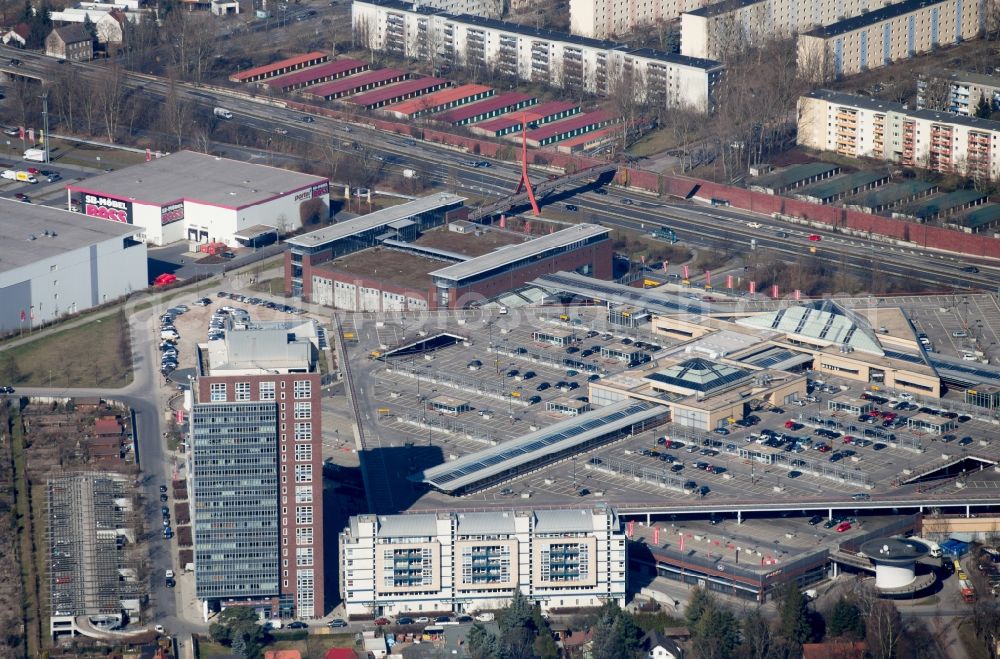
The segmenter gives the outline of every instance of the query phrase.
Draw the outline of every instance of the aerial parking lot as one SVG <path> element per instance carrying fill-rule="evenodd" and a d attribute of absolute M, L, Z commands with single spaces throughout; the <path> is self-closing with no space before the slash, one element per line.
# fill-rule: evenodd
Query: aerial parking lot
<path fill-rule="evenodd" d="M 514 499 L 531 499 L 535 505 L 597 500 L 631 507 L 664 502 L 708 504 L 769 500 L 868 501 L 910 495 L 930 489 L 937 495 L 958 496 L 962 487 L 994 488 L 993 464 L 1000 461 L 1000 446 L 990 441 L 995 429 L 989 420 L 947 400 L 921 401 L 909 395 L 896 396 L 863 383 L 807 371 L 807 394 L 781 407 L 766 404 L 712 432 L 670 422 L 601 444 L 511 479 L 485 485 L 462 499 L 506 506 Z M 347 377 L 358 416 L 368 476 L 385 480 L 385 488 L 369 487 L 387 508 L 438 506 L 455 498 L 409 478 L 432 467 L 516 440 L 610 403 L 592 399 L 591 384 L 609 378 L 629 378 L 624 372 L 677 351 L 677 342 L 641 329 L 608 326 L 606 308 L 574 308 L 571 312 L 544 307 L 507 314 L 497 309 L 421 314 L 340 315 L 349 364 Z M 952 472 L 930 484 L 920 478 L 950 464 Z M 939 433 L 929 432 L 927 424 L 947 429 Z"/>

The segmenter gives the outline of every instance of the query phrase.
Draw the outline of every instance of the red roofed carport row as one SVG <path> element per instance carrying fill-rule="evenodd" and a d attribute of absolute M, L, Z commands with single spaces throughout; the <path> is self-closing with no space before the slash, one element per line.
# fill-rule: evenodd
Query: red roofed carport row
<path fill-rule="evenodd" d="M 375 109 L 422 95 L 430 93 L 451 85 L 451 81 L 443 79 L 429 77 L 425 77 L 406 81 L 357 95 L 349 99 L 350 103 L 362 106 L 368 109 Z"/>
<path fill-rule="evenodd" d="M 326 62 L 317 66 L 297 71 L 292 73 L 271 78 L 261 83 L 274 91 L 287 92 L 302 88 L 312 84 L 323 83 L 341 78 L 368 70 L 369 63 L 353 59 L 345 59 Z"/>
<path fill-rule="evenodd" d="M 235 82 L 254 82 L 284 74 L 327 61 L 330 56 L 325 53 L 318 51 L 300 55 L 232 74 L 228 80 Z"/>
<path fill-rule="evenodd" d="M 302 94 L 315 99 L 332 100 L 360 93 L 408 79 L 410 73 L 397 69 L 383 69 L 362 73 L 347 77 L 331 82 L 313 86 L 303 90 Z"/>
<path fill-rule="evenodd" d="M 574 103 L 559 101 L 552 101 L 528 107 L 521 111 L 513 112 L 506 116 L 496 118 L 471 126 L 470 130 L 475 133 L 496 137 L 500 137 L 521 130 L 522 126 L 522 119 L 527 122 L 528 128 L 534 128 L 540 125 L 574 115 L 580 112 L 580 107 Z"/>
<path fill-rule="evenodd" d="M 394 115 L 399 118 L 415 118 L 467 104 L 493 95 L 496 90 L 484 85 L 468 84 L 452 88 L 447 88 L 386 107 L 384 111 Z"/>
<path fill-rule="evenodd" d="M 618 119 L 613 113 L 606 111 L 595 111 L 572 117 L 565 120 L 546 124 L 538 128 L 528 131 L 526 138 L 528 146 L 539 147 L 594 131 L 613 123 L 617 123 Z"/>
<path fill-rule="evenodd" d="M 538 99 L 530 95 L 518 92 L 506 92 L 496 96 L 458 108 L 435 115 L 432 119 L 458 126 L 465 125 L 499 116 L 506 113 L 536 104 Z"/>

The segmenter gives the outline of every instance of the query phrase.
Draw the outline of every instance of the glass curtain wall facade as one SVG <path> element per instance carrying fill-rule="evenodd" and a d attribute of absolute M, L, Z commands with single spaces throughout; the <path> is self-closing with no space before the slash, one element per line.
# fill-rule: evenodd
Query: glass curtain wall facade
<path fill-rule="evenodd" d="M 201 404 L 193 406 L 192 441 L 194 485 L 194 542 L 196 550 L 196 592 L 199 599 L 272 597 L 279 595 L 279 574 L 278 445 L 277 406 L 274 402 L 230 403 Z"/>

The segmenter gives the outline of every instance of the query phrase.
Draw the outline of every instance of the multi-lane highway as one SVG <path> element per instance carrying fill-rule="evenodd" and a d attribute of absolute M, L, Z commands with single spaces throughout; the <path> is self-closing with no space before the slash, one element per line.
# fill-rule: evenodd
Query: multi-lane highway
<path fill-rule="evenodd" d="M 651 195 L 616 187 L 603 196 L 585 187 L 572 197 L 578 219 L 647 232 L 661 225 L 673 227 L 683 241 L 694 246 L 719 247 L 726 245 L 748 253 L 753 246 L 785 257 L 812 259 L 838 268 L 847 267 L 864 281 L 876 265 L 879 278 L 889 276 L 922 282 L 930 286 L 993 290 L 1000 290 L 1000 270 L 977 259 L 978 274 L 961 270 L 970 261 L 960 256 L 852 236 L 830 230 L 793 224 L 735 209 L 666 201 Z M 280 139 L 326 142 L 330 148 L 359 157 L 378 158 L 387 169 L 414 168 L 425 181 L 485 198 L 509 194 L 519 177 L 519 169 L 513 164 L 494 161 L 490 167 L 474 167 L 474 162 L 484 160 L 451 148 L 414 140 L 356 124 L 320 117 L 306 123 L 303 113 L 284 107 L 282 103 L 218 88 L 181 84 L 174 87 L 179 97 L 206 108 L 223 105 L 234 113 L 234 120 Z M 85 76 L 99 71 L 101 63 L 57 63 L 54 59 L 0 46 L 0 70 L 45 78 L 57 67 L 74 66 Z M 128 74 L 128 82 L 136 91 L 158 99 L 166 98 L 169 84 L 163 79 L 143 74 Z M 19 66 L 8 65 L 6 55 L 22 60 Z M 817 242 L 807 240 L 813 233 L 822 239 Z M 275 153 L 275 162 L 283 162 L 282 156 Z M 750 228 L 750 222 L 763 225 Z"/>

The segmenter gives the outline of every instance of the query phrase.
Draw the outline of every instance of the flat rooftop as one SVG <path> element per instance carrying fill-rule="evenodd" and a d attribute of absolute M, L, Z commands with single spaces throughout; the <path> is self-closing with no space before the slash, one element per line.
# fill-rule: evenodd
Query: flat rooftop
<path fill-rule="evenodd" d="M 68 251 L 90 246 L 113 238 L 131 236 L 141 230 L 137 226 L 101 219 L 67 211 L 8 199 L 0 199 L 0 272 L 5 272 L 50 258 L 66 254 Z"/>
<path fill-rule="evenodd" d="M 933 217 L 952 209 L 986 200 L 989 195 L 973 190 L 957 190 L 922 201 L 918 201 L 905 207 L 902 212 L 906 214 L 919 218 Z"/>
<path fill-rule="evenodd" d="M 937 186 L 928 182 L 915 180 L 892 183 L 878 188 L 861 192 L 846 201 L 846 203 L 872 207 L 890 205 L 917 195 L 929 194 L 936 190 Z"/>
<path fill-rule="evenodd" d="M 236 372 L 243 373 L 254 373 L 287 372 L 291 369 L 314 373 L 316 365 L 313 347 L 319 344 L 313 342 L 317 335 L 313 320 L 294 320 L 290 321 L 254 321 L 244 329 L 233 329 L 231 325 L 226 329 L 224 340 L 207 342 L 200 347 L 207 360 L 201 360 L 202 375 L 224 375 Z"/>
<path fill-rule="evenodd" d="M 69 190 L 106 196 L 157 206 L 181 200 L 195 201 L 230 209 L 237 209 L 258 204 L 321 183 L 327 183 L 329 179 L 275 167 L 238 161 L 190 151 L 180 151 L 175 153 L 88 179 L 78 184 L 66 185 Z"/>
<path fill-rule="evenodd" d="M 441 266 L 442 261 L 398 250 L 375 247 L 351 254 L 322 264 L 323 268 L 381 281 L 427 293 L 432 287 L 433 283 L 429 273 Z"/>
<path fill-rule="evenodd" d="M 906 108 L 903 104 L 879 99 L 867 96 L 824 89 L 820 89 L 809 92 L 804 97 L 823 100 L 837 104 L 856 107 L 878 112 L 907 112 Z M 709 5 L 706 9 L 719 5 Z"/>
<path fill-rule="evenodd" d="M 794 196 L 806 196 L 821 199 L 825 199 L 845 193 L 849 193 L 859 188 L 887 179 L 889 176 L 888 172 L 863 170 L 821 181 L 796 190 Z"/>
<path fill-rule="evenodd" d="M 963 226 L 973 229 L 991 225 L 1000 221 L 1000 204 L 987 204 L 974 209 L 963 216 L 957 221 Z"/>
<path fill-rule="evenodd" d="M 840 35 L 904 15 L 917 10 L 942 4 L 945 0 L 906 0 L 857 16 L 849 18 L 811 30 L 805 35 L 826 38 Z"/>
<path fill-rule="evenodd" d="M 315 247 L 353 235 L 357 233 L 411 217 L 440 207 L 465 201 L 465 197 L 447 193 L 441 193 L 426 196 L 400 205 L 390 207 L 362 216 L 348 220 L 304 234 L 290 238 L 286 242 L 292 245 L 308 248 Z"/>
<path fill-rule="evenodd" d="M 610 233 L 608 228 L 592 224 L 579 224 L 535 239 L 528 242 L 510 246 L 462 263 L 454 264 L 431 273 L 434 278 L 458 281 L 499 267 L 514 261 L 541 254 L 548 250 L 571 245 L 577 242 Z"/>
<path fill-rule="evenodd" d="M 840 172 L 841 166 L 823 162 L 815 162 L 796 165 L 752 179 L 747 183 L 752 186 L 779 189 L 806 179 L 832 172 Z"/>
<path fill-rule="evenodd" d="M 927 109 L 910 112 L 908 116 L 915 118 L 928 120 L 945 124 L 949 124 L 962 125 L 970 128 L 994 132 L 1000 131 L 1000 121 L 956 114 Z"/>
<path fill-rule="evenodd" d="M 422 234 L 413 244 L 419 246 L 445 250 L 461 254 L 470 257 L 478 257 L 504 247 L 525 242 L 526 237 L 521 235 L 504 231 L 493 230 L 487 227 L 481 227 L 481 232 L 478 236 L 473 233 L 466 234 L 450 231 L 445 226 Z"/>

